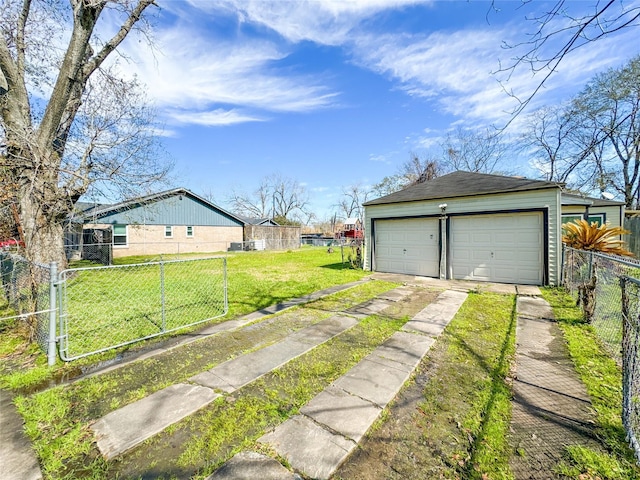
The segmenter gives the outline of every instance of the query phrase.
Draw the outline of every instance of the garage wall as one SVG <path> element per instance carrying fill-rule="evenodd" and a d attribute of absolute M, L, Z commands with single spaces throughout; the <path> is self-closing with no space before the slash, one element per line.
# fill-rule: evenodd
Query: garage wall
<path fill-rule="evenodd" d="M 549 284 L 557 286 L 560 276 L 561 239 L 560 229 L 561 221 L 560 214 L 561 208 L 560 189 L 556 188 L 530 191 L 432 200 L 391 204 L 365 206 L 365 270 L 371 270 L 372 220 L 384 218 L 388 219 L 395 218 L 430 216 L 439 216 L 441 211 L 438 205 L 446 203 L 446 214 L 452 214 L 504 212 L 521 210 L 544 209 L 548 210 L 548 246 Z"/>

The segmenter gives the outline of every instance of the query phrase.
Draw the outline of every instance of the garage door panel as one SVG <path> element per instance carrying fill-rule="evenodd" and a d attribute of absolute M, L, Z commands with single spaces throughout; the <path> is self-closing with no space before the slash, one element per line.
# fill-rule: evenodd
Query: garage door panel
<path fill-rule="evenodd" d="M 401 220 L 378 220 L 375 224 L 376 231 L 375 236 L 375 271 L 394 273 L 403 273 L 415 275 L 434 276 L 439 276 L 438 223 L 437 219 L 405 219 Z"/>
<path fill-rule="evenodd" d="M 451 221 L 451 262 L 453 277 L 457 279 L 463 279 L 509 283 L 541 284 L 543 279 L 543 253 L 544 249 L 542 221 L 543 217 L 541 213 L 528 212 L 526 213 L 483 215 L 469 217 L 454 217 Z"/>

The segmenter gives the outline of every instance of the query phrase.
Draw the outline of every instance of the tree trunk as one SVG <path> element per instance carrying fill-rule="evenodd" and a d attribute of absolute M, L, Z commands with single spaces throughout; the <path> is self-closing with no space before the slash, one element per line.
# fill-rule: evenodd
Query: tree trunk
<path fill-rule="evenodd" d="M 63 225 L 57 208 L 39 195 L 38 191 L 43 191 L 38 188 L 31 188 L 31 185 L 25 185 L 21 187 L 20 197 L 20 218 L 25 238 L 25 249 L 27 258 L 33 262 L 44 264 L 52 262 L 57 262 L 59 270 L 65 268 L 67 264 L 64 248 Z M 40 180 L 36 180 L 36 184 L 41 184 Z"/>
<path fill-rule="evenodd" d="M 585 322 L 591 324 L 595 316 L 596 300 L 596 289 L 597 281 L 595 275 L 591 277 L 590 281 L 579 286 L 579 297 L 578 302 L 582 304 L 583 314 L 583 318 Z"/>

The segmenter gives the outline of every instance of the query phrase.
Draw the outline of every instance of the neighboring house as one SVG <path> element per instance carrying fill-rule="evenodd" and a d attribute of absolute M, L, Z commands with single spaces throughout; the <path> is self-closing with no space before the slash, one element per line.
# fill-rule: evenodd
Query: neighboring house
<path fill-rule="evenodd" d="M 623 226 L 625 217 L 625 206 L 624 202 L 589 197 L 566 193 L 562 193 L 562 224 L 581 218 L 586 220 L 590 223 L 595 221 L 599 225 L 608 223 L 613 227 L 618 227 Z"/>
<path fill-rule="evenodd" d="M 568 196 L 562 193 L 563 185 L 551 182 L 459 171 L 405 189 L 365 203 L 365 269 L 374 271 L 411 274 L 441 278 L 538 285 L 558 285 L 561 273 L 561 227 L 564 213 L 575 215 L 604 215 L 602 219 L 616 225 L 614 212 L 624 212 L 624 207 L 615 202 L 585 200 L 578 196 Z"/>
<path fill-rule="evenodd" d="M 337 235 L 336 233 L 336 238 L 357 239 L 363 238 L 363 234 L 362 223 L 359 218 L 348 218 L 344 221 L 342 229 Z"/>
<path fill-rule="evenodd" d="M 242 242 L 244 233 L 244 221 L 183 187 L 130 200 L 117 204 L 85 210 L 76 216 L 75 222 L 81 220 L 84 239 L 95 238 L 113 245 L 113 257 L 136 255 L 171 254 L 195 252 L 215 252 L 228 250 L 232 242 Z"/>
<path fill-rule="evenodd" d="M 246 225 L 263 226 L 281 226 L 271 218 L 255 218 L 238 215 L 236 216 L 241 219 Z"/>

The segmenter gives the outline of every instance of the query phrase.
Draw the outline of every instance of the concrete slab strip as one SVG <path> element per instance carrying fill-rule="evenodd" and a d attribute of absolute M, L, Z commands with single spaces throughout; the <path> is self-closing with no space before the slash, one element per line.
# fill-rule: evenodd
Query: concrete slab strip
<path fill-rule="evenodd" d="M 378 296 L 379 299 L 395 302 L 399 301 L 403 299 L 407 296 L 414 292 L 410 287 L 399 287 L 379 295 Z"/>
<path fill-rule="evenodd" d="M 431 324 L 433 323 L 414 321 L 410 321 L 405 324 L 402 329 L 402 331 L 419 333 L 432 338 L 436 338 L 441 335 L 447 325 Z"/>
<path fill-rule="evenodd" d="M 348 310 L 346 313 L 360 317 L 365 317 L 377 314 L 381 312 L 385 309 L 390 306 L 390 302 L 382 299 L 375 298 L 375 299 L 353 308 Z"/>
<path fill-rule="evenodd" d="M 359 322 L 353 317 L 337 315 L 316 324 L 298 331 L 287 337 L 291 340 L 307 344 L 318 345 L 323 343 L 357 324 Z"/>
<path fill-rule="evenodd" d="M 224 384 L 230 385 L 236 390 L 254 381 L 274 369 L 309 350 L 311 345 L 285 340 L 253 352 L 247 353 L 219 365 L 208 371 L 189 378 L 190 381 L 213 388 L 221 388 L 206 382 L 213 380 L 210 374 L 222 380 Z"/>
<path fill-rule="evenodd" d="M 176 384 L 159 391 L 141 400 L 109 413 L 90 426 L 96 437 L 99 450 L 106 459 L 111 459 L 125 452 L 171 425 L 192 414 L 210 403 L 219 396 L 210 389 L 196 385 Z"/>
<path fill-rule="evenodd" d="M 398 331 L 390 337 L 379 347 L 374 350 L 371 354 L 385 359 L 389 359 L 406 365 L 412 369 L 418 364 L 435 341 L 433 338 L 406 332 Z"/>
<path fill-rule="evenodd" d="M 348 393 L 369 401 L 380 408 L 384 408 L 396 395 L 405 382 L 409 379 L 412 369 L 407 369 L 405 365 L 378 357 L 374 357 L 377 361 L 365 358 L 344 375 L 334 382 L 335 386 L 344 390 Z"/>
<path fill-rule="evenodd" d="M 523 297 L 519 296 L 517 299 L 517 312 L 519 316 L 523 316 L 529 318 L 533 318 L 554 319 L 552 308 L 542 297 Z"/>
<path fill-rule="evenodd" d="M 318 423 L 327 427 L 331 430 L 357 442 L 361 439 L 381 412 L 381 408 L 368 401 L 349 393 L 338 387 L 331 385 L 321 392 L 303 407 L 300 412 Z"/>
<path fill-rule="evenodd" d="M 273 431 L 261 437 L 258 442 L 269 445 L 274 448 L 277 453 L 288 461 L 292 468 L 311 478 L 319 480 L 327 480 L 331 475 L 344 461 L 356 446 L 354 442 L 336 434 L 331 433 L 307 417 L 300 415 L 290 418 L 279 426 Z"/>
<path fill-rule="evenodd" d="M 12 402 L 11 395 L 7 392 L 0 389 L 0 445 L 3 445 L 0 449 L 0 480 L 41 480 L 42 476 L 36 456 L 29 441 L 23 431 L 23 419 L 17 412 Z"/>
<path fill-rule="evenodd" d="M 206 479 L 207 480 L 294 480 L 298 477 L 283 466 L 276 460 L 260 453 L 249 451 L 245 451 L 237 454 L 233 457 Z"/>
<path fill-rule="evenodd" d="M 529 296 L 541 296 L 541 292 L 539 287 L 534 285 L 517 285 L 516 287 L 518 295 Z"/>
<path fill-rule="evenodd" d="M 205 372 L 191 377 L 190 381 L 215 389 L 220 389 L 228 393 L 240 388 L 312 349 L 316 346 L 345 331 L 357 324 L 357 320 L 352 317 L 342 316 L 334 316 L 299 331 L 282 341 L 256 351 L 238 357 L 223 363 Z"/>
<path fill-rule="evenodd" d="M 405 324 L 401 330 L 411 332 L 411 331 L 433 336 L 439 336 L 446 326 L 455 315 L 467 297 L 467 293 L 450 290 L 442 292 L 435 301 L 428 305 L 411 320 Z"/>

